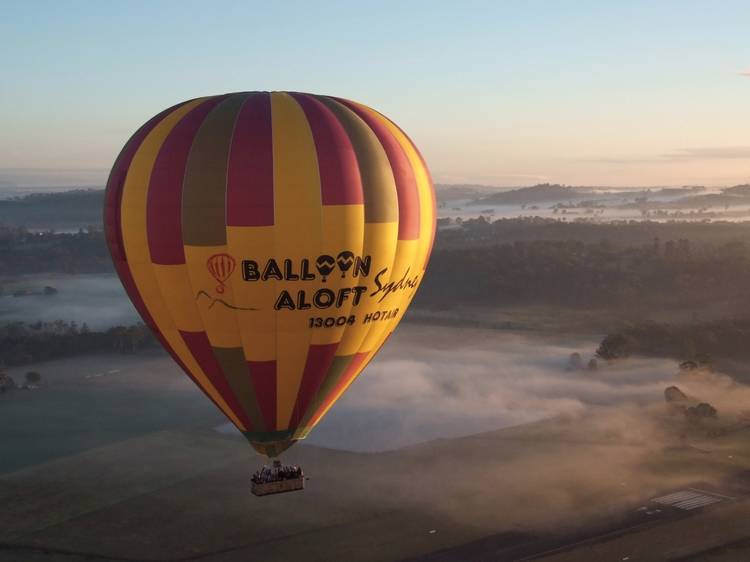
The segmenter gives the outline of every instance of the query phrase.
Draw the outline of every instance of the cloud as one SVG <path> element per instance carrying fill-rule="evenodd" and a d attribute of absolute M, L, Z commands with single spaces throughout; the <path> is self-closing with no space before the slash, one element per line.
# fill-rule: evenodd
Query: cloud
<path fill-rule="evenodd" d="M 590 159 L 585 161 L 609 164 L 660 164 L 682 162 L 712 160 L 727 160 L 750 159 L 750 146 L 729 146 L 727 147 L 699 147 L 675 149 L 671 152 L 650 156 L 638 155 L 617 157 L 608 156 Z"/>
<path fill-rule="evenodd" d="M 737 146 L 733 147 L 705 147 L 677 149 L 671 153 L 660 155 L 660 158 L 668 160 L 710 160 L 733 159 L 750 159 L 750 147 L 746 146 Z"/>
<path fill-rule="evenodd" d="M 551 178 L 547 175 L 519 173 L 515 174 L 473 174 L 469 175 L 446 172 L 435 170 L 434 175 L 436 183 L 449 184 L 474 184 L 503 187 L 516 187 L 522 185 L 527 185 L 548 182 Z"/>
<path fill-rule="evenodd" d="M 603 164 L 638 164 L 653 163 L 658 160 L 652 156 L 606 156 L 604 157 L 598 157 L 582 159 L 583 162 L 587 162 Z"/>

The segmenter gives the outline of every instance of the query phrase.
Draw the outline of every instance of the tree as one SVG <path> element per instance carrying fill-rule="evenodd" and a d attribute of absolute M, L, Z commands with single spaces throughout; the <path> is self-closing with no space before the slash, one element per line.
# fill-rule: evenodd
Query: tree
<path fill-rule="evenodd" d="M 704 420 L 717 418 L 717 410 L 709 404 L 704 402 L 686 409 L 685 414 L 689 422 L 694 423 L 698 423 Z"/>
<path fill-rule="evenodd" d="M 638 343 L 635 339 L 628 335 L 618 334 L 609 335 L 604 338 L 596 352 L 597 355 L 603 359 L 610 360 L 628 357 L 632 353 L 637 349 Z"/>
<path fill-rule="evenodd" d="M 15 381 L 0 368 L 0 394 L 4 393 L 7 391 L 13 390 L 17 388 Z"/>
<path fill-rule="evenodd" d="M 36 386 L 41 380 L 41 373 L 34 371 L 30 371 L 25 374 L 25 378 L 27 385 Z"/>
<path fill-rule="evenodd" d="M 568 370 L 579 370 L 583 368 L 583 362 L 580 353 L 575 352 L 570 354 L 569 359 Z"/>
<path fill-rule="evenodd" d="M 670 404 L 679 403 L 686 403 L 690 400 L 684 392 L 676 386 L 670 386 L 665 389 L 664 393 L 665 401 Z"/>

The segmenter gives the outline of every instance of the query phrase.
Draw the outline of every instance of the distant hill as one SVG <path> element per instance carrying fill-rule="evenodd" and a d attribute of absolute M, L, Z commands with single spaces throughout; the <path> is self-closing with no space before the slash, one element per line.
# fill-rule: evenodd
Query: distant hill
<path fill-rule="evenodd" d="M 503 192 L 499 192 L 478 198 L 471 202 L 472 205 L 515 205 L 548 202 L 553 202 L 590 195 L 591 193 L 578 188 L 556 184 L 540 184 L 529 187 L 526 187 Z"/>
<path fill-rule="evenodd" d="M 608 196 L 614 196 L 618 198 L 669 197 L 674 198 L 682 196 L 689 196 L 699 194 L 707 189 L 702 186 L 685 186 L 683 187 L 663 187 L 643 188 L 635 190 L 615 190 L 601 191 L 599 195 Z"/>
<path fill-rule="evenodd" d="M 719 193 L 699 194 L 706 188 L 700 187 L 660 188 L 621 191 L 604 188 L 569 186 L 557 184 L 543 184 L 513 189 L 475 184 L 436 184 L 438 200 L 444 202 L 455 200 L 472 200 L 468 204 L 477 206 L 512 205 L 563 202 L 573 199 L 590 198 L 594 200 L 616 197 L 624 198 L 679 197 L 669 202 L 647 201 L 650 208 L 697 208 L 715 206 L 750 205 L 750 184 L 738 185 L 724 189 Z M 37 193 L 0 200 L 0 225 L 25 227 L 32 230 L 75 230 L 89 226 L 101 227 L 104 189 L 76 189 L 68 191 L 51 193 Z M 641 201 L 623 206 L 644 205 Z"/>
<path fill-rule="evenodd" d="M 56 193 L 38 193 L 4 200 L 0 200 L 0 224 L 8 226 L 24 226 L 32 230 L 61 229 L 76 229 L 92 225 L 100 228 L 102 221 L 102 210 L 105 190 L 81 189 Z"/>
<path fill-rule="evenodd" d="M 435 184 L 435 189 L 437 197 L 439 201 L 447 201 L 471 199 L 484 196 L 490 193 L 505 191 L 513 188 L 506 188 L 477 184 Z"/>
<path fill-rule="evenodd" d="M 663 207 L 667 206 L 671 208 L 677 207 L 686 208 L 699 208 L 721 206 L 746 205 L 750 204 L 750 184 L 744 184 L 726 188 L 721 190 L 721 193 L 712 193 L 683 197 L 671 202 L 658 205 Z"/>
<path fill-rule="evenodd" d="M 100 188 L 105 184 L 109 170 L 100 168 L 91 169 L 87 168 L 72 169 L 68 168 L 0 168 L 0 198 L 6 198 L 10 195 L 19 194 L 25 194 L 33 192 L 57 192 L 77 188 Z"/>
<path fill-rule="evenodd" d="M 728 195 L 746 197 L 750 197 L 750 184 L 743 184 L 724 189 L 723 193 Z"/>

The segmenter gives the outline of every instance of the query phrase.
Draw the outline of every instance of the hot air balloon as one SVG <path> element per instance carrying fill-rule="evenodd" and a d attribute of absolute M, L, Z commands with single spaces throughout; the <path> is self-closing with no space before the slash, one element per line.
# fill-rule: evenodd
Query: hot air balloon
<path fill-rule="evenodd" d="M 108 180 L 104 215 L 108 246 L 120 279 L 137 310 L 176 362 L 261 454 L 274 458 L 299 439 L 304 439 L 371 360 L 401 320 L 424 275 L 433 242 L 436 216 L 434 191 L 425 161 L 407 135 L 385 116 L 362 104 L 334 97 L 290 92 L 245 92 L 198 98 L 175 105 L 152 118 L 131 137 L 117 158 Z"/>

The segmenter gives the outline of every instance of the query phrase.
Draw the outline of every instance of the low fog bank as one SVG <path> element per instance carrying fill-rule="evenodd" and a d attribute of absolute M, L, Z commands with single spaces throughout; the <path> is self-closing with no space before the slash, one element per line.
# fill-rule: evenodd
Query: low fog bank
<path fill-rule="evenodd" d="M 650 404 L 664 405 L 664 388 L 676 384 L 687 393 L 714 404 L 720 410 L 750 408 L 750 390 L 725 375 L 703 372 L 681 373 L 676 362 L 668 359 L 637 358 L 611 363 L 599 361 L 593 370 L 587 364 L 598 344 L 600 337 L 555 337 L 476 329 L 457 329 L 406 324 L 400 327 L 379 355 L 330 412 L 308 439 L 309 443 L 360 451 L 386 450 L 435 439 L 455 437 L 552 418 L 579 419 L 599 411 L 609 412 L 603 417 L 619 418 L 625 411 L 636 418 L 645 417 Z M 570 364 L 573 353 L 581 354 L 581 366 Z M 628 421 L 624 426 L 637 427 Z"/>
<path fill-rule="evenodd" d="M 652 498 L 689 486 L 717 486 L 724 491 L 728 481 L 750 466 L 750 458 L 735 446 L 719 443 L 706 447 L 683 446 L 664 416 L 664 404 L 640 405 L 632 404 L 599 408 L 574 417 L 561 417 L 551 421 L 468 437 L 455 441 L 435 441 L 393 453 L 393 464 L 382 477 L 384 488 L 388 481 L 408 473 L 416 475 L 400 491 L 400 501 L 459 524 L 469 521 L 484 534 L 508 531 L 566 533 L 576 528 L 606 526 L 641 508 Z M 367 479 L 378 481 L 381 477 L 375 473 L 362 475 Z"/>
<path fill-rule="evenodd" d="M 599 362 L 597 369 L 571 368 L 570 353 L 581 353 L 585 363 L 595 347 L 597 338 L 569 338 L 415 326 L 403 326 L 382 354 L 314 432 L 309 442 L 364 451 L 408 445 L 372 458 L 389 459 L 389 464 L 358 474 L 369 485 L 397 495 L 395 501 L 461 524 L 470 523 L 482 533 L 495 533 L 503 530 L 559 533 L 583 526 L 605 526 L 642 507 L 649 499 L 686 486 L 715 486 L 729 494 L 742 493 L 726 487 L 744 485 L 736 476 L 750 468 L 750 450 L 746 444 L 750 422 L 750 388 L 721 373 L 704 370 L 684 371 L 672 360 L 636 358 L 613 363 Z M 719 411 L 718 421 L 690 424 L 683 411 L 666 403 L 663 390 L 675 384 L 694 401 L 709 402 Z M 710 433 L 720 426 L 720 435 Z"/>
<path fill-rule="evenodd" d="M 0 323 L 19 321 L 30 323 L 39 321 L 50 322 L 57 320 L 74 321 L 80 325 L 85 322 L 91 329 L 105 329 L 119 325 L 131 325 L 141 320 L 128 298 L 118 278 L 110 274 L 85 274 L 79 275 L 25 276 L 4 285 L 5 295 L 0 296 Z M 20 290 L 29 290 L 35 293 L 41 292 L 45 286 L 51 286 L 58 290 L 57 294 L 51 295 L 37 294 L 22 296 L 13 296 L 13 292 Z"/>

